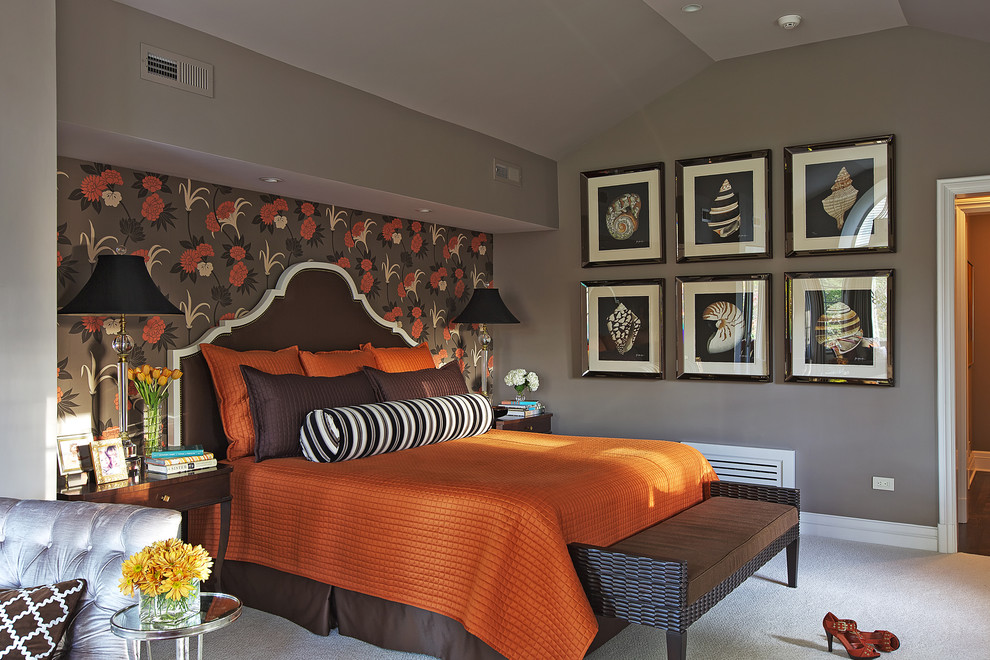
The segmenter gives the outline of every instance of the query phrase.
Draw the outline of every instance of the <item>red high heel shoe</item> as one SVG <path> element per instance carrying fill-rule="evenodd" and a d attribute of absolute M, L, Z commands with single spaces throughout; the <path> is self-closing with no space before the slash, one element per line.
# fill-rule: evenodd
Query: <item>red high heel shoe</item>
<path fill-rule="evenodd" d="M 849 630 L 859 635 L 863 641 L 872 645 L 878 650 L 884 652 L 890 652 L 899 648 L 899 639 L 892 633 L 886 630 L 866 631 L 859 630 L 855 620 L 847 619 L 839 619 L 829 613 L 826 617 L 827 619 L 831 615 L 833 621 L 839 631 Z"/>
<path fill-rule="evenodd" d="M 823 624 L 827 637 L 829 653 L 833 648 L 833 637 L 838 638 L 848 654 L 852 659 L 877 658 L 881 655 L 872 645 L 863 641 L 855 627 L 851 627 L 845 622 L 838 619 L 833 613 L 828 613 L 823 620 Z"/>

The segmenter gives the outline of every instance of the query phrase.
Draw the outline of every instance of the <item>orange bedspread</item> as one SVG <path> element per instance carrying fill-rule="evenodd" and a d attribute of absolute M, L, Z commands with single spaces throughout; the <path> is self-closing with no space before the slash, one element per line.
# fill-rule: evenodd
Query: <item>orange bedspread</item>
<path fill-rule="evenodd" d="M 234 461 L 232 519 L 227 559 L 252 562 L 370 595 L 415 606 L 451 617 L 509 659 L 581 659 L 598 628 L 565 546 L 572 541 L 607 546 L 703 500 L 703 484 L 716 478 L 707 461 L 694 448 L 671 442 L 558 436 L 493 430 L 485 435 L 337 464 L 317 464 L 296 457 L 254 463 L 252 457 Z"/>

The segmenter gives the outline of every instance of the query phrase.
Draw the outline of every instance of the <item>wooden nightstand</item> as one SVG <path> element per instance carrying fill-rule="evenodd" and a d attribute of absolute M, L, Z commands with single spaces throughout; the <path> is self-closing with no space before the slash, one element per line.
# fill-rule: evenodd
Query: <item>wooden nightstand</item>
<path fill-rule="evenodd" d="M 545 413 L 525 418 L 512 418 L 502 417 L 497 419 L 495 425 L 496 429 L 533 432 L 542 433 L 551 433 L 551 423 L 552 413 Z"/>
<path fill-rule="evenodd" d="M 221 524 L 218 550 L 211 579 L 213 584 L 218 586 L 229 536 L 231 495 L 230 490 L 230 476 L 232 469 L 231 465 L 221 464 L 216 467 L 194 472 L 166 475 L 143 472 L 139 481 L 121 481 L 98 485 L 92 482 L 80 487 L 63 489 L 56 496 L 60 500 L 127 504 L 158 508 L 166 508 L 183 512 L 220 503 L 221 511 Z"/>

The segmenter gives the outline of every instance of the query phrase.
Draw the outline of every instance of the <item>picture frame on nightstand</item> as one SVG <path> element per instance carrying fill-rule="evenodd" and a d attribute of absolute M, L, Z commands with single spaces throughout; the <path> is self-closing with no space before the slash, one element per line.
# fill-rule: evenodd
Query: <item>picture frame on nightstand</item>
<path fill-rule="evenodd" d="M 118 481 L 128 480 L 128 469 L 122 442 L 120 438 L 103 440 L 95 440 L 90 444 L 93 467 L 96 483 L 100 485 Z"/>

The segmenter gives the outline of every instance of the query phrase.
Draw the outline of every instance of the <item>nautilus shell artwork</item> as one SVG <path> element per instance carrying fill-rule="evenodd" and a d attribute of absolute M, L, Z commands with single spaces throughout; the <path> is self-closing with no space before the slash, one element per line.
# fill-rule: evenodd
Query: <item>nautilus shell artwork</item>
<path fill-rule="evenodd" d="M 839 172 L 831 188 L 832 193 L 821 202 L 827 214 L 836 219 L 838 230 L 842 229 L 845 219 L 845 215 L 854 204 L 858 195 L 858 191 L 852 184 L 852 180 L 844 165 Z"/>
<path fill-rule="evenodd" d="M 725 179 L 721 186 L 710 210 L 709 217 L 705 221 L 713 232 L 723 238 L 730 236 L 738 231 L 740 227 L 740 215 L 738 198 L 728 179 Z"/>
<path fill-rule="evenodd" d="M 642 206 L 642 201 L 639 195 L 632 193 L 625 193 L 611 204 L 606 215 L 606 227 L 610 235 L 617 240 L 625 240 L 631 237 L 638 227 L 638 219 Z"/>
<path fill-rule="evenodd" d="M 837 359 L 842 359 L 844 355 L 855 349 L 863 341 L 863 332 L 859 316 L 847 304 L 840 302 L 829 304 L 824 314 L 819 317 L 815 329 L 815 337 L 817 342 L 835 353 Z"/>
<path fill-rule="evenodd" d="M 612 339 L 615 343 L 619 354 L 623 355 L 632 348 L 642 324 L 640 319 L 622 303 L 619 303 L 616 308 L 607 319 L 607 328 Z"/>
<path fill-rule="evenodd" d="M 732 349 L 741 342 L 745 328 L 745 319 L 741 310 L 734 304 L 722 301 L 717 301 L 707 306 L 702 314 L 702 319 L 715 322 L 715 331 L 708 340 L 707 347 L 708 352 L 712 354 L 724 352 Z"/>

